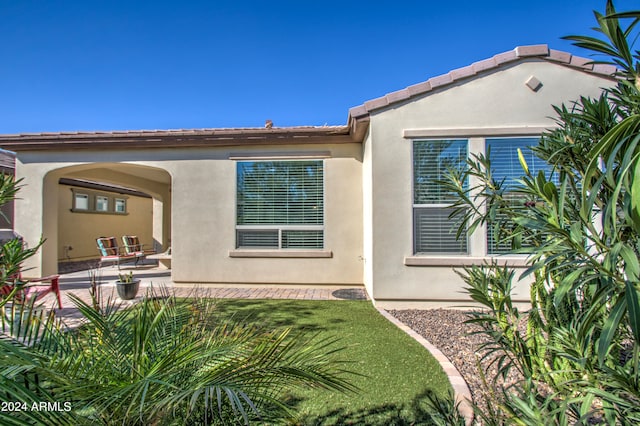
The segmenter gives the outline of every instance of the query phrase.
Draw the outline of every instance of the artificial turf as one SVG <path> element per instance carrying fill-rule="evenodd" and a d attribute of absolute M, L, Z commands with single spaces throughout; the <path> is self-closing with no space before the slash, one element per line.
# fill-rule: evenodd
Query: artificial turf
<path fill-rule="evenodd" d="M 247 320 L 265 327 L 278 328 L 289 327 L 311 333 L 317 333 L 317 338 L 334 337 L 339 339 L 338 345 L 346 346 L 345 350 L 339 352 L 335 355 L 352 362 L 346 367 L 357 374 L 350 377 L 350 381 L 359 388 L 359 392 L 345 394 L 318 389 L 304 389 L 291 396 L 290 402 L 298 409 L 299 417 L 294 423 L 309 425 L 406 425 L 427 423 L 429 409 L 425 403 L 426 395 L 431 392 L 444 397 L 450 390 L 448 379 L 436 360 L 420 345 L 379 314 L 369 301 L 332 301 L 237 299 L 220 299 L 217 303 L 219 313 L 223 319 Z"/>

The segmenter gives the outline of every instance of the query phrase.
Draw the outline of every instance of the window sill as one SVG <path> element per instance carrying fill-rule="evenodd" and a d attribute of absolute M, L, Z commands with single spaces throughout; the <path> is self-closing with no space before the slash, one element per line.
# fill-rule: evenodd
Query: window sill
<path fill-rule="evenodd" d="M 269 250 L 271 249 L 256 250 L 236 249 L 238 250 L 229 250 L 229 257 L 234 258 L 332 258 L 332 251 L 324 250 Z"/>
<path fill-rule="evenodd" d="M 500 265 L 505 265 L 513 267 L 523 267 L 527 266 L 526 260 L 526 256 L 488 256 L 484 257 L 458 256 L 408 256 L 404 258 L 404 265 L 422 267 L 420 266 L 435 267 L 440 266 L 445 267 L 468 266 L 485 264 L 495 260 Z"/>

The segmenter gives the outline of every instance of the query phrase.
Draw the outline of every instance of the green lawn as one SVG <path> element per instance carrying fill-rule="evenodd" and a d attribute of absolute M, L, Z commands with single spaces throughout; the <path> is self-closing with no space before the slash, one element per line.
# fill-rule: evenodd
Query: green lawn
<path fill-rule="evenodd" d="M 367 301 L 319 301 L 220 299 L 218 303 L 218 311 L 225 317 L 232 317 L 237 320 L 247 318 L 256 323 L 268 327 L 290 327 L 318 333 L 320 338 L 329 336 L 338 337 L 341 345 L 347 346 L 347 350 L 337 353 L 341 358 L 353 361 L 348 368 L 362 376 L 352 376 L 352 381 L 361 391 L 357 394 L 342 394 L 312 389 L 301 391 L 291 397 L 300 412 L 299 424 L 310 425 L 320 424 L 325 425 L 352 424 L 365 425 L 400 425 L 419 424 L 425 422 L 425 394 L 431 391 L 444 396 L 450 389 L 447 378 L 437 362 L 424 348 L 381 316 Z"/>

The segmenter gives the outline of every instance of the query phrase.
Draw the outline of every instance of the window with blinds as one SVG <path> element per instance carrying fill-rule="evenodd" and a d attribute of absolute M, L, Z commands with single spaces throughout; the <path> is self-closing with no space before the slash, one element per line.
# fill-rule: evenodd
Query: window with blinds
<path fill-rule="evenodd" d="M 466 254 L 468 250 L 467 236 L 465 232 L 460 238 L 456 238 L 456 234 L 459 224 L 449 219 L 450 205 L 455 199 L 455 195 L 446 191 L 439 181 L 444 179 L 447 170 L 464 168 L 467 157 L 468 145 L 467 140 L 445 140 L 413 141 L 413 184 L 414 198 L 413 202 L 414 220 L 414 254 Z"/>
<path fill-rule="evenodd" d="M 511 199 L 515 206 L 523 203 L 516 194 L 509 194 L 517 184 L 517 180 L 522 178 L 524 172 L 518 158 L 518 149 L 520 149 L 533 176 L 537 175 L 541 170 L 548 176 L 552 170 L 548 164 L 533 154 L 530 148 L 538 144 L 539 138 L 495 138 L 486 140 L 486 152 L 490 153 L 493 179 L 499 182 L 503 181 L 506 197 Z M 509 242 L 504 240 L 504 236 L 499 235 L 495 226 L 496 222 L 503 227 L 509 228 L 509 224 L 504 217 L 497 217 L 495 222 L 487 224 L 487 253 L 492 254 L 503 254 L 512 250 Z"/>
<path fill-rule="evenodd" d="M 245 161 L 237 163 L 237 209 L 236 248 L 315 249 L 324 248 L 324 189 L 323 160 L 309 160 L 301 161 Z"/>

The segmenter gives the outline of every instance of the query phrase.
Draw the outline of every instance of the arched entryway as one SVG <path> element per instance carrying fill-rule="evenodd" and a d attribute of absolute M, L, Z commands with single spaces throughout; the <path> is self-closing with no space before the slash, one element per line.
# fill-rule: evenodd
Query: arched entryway
<path fill-rule="evenodd" d="M 157 251 L 163 251 L 171 245 L 171 175 L 164 169 L 138 164 L 104 162 L 69 166 L 49 171 L 43 179 L 43 217 L 42 236 L 47 240 L 40 251 L 42 274 L 55 273 L 60 260 L 83 259 L 99 256 L 95 244 L 95 238 L 102 236 L 114 236 L 120 239 L 121 235 L 140 235 L 143 243 L 151 245 Z"/>

